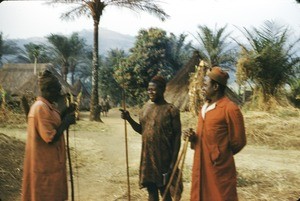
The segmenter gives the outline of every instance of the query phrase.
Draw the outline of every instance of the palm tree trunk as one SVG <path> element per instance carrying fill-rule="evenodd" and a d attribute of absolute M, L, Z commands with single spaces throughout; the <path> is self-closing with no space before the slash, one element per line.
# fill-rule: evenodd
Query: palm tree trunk
<path fill-rule="evenodd" d="M 71 83 L 73 87 L 75 81 L 74 80 L 75 68 L 75 64 L 71 64 L 70 66 L 71 76 Z"/>
<path fill-rule="evenodd" d="M 93 58 L 92 77 L 92 91 L 90 109 L 90 120 L 93 121 L 101 121 L 100 116 L 98 93 L 98 74 L 99 70 L 98 55 L 98 32 L 99 20 L 94 20 L 94 31 Z"/>

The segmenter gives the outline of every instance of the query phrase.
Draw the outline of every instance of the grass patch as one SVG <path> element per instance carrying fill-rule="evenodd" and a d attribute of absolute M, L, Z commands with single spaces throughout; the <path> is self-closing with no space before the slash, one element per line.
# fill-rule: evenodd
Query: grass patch
<path fill-rule="evenodd" d="M 248 144 L 258 145 L 262 145 L 267 146 L 274 149 L 299 149 L 300 145 L 300 141 L 298 140 L 300 136 L 300 130 L 299 115 L 298 117 L 299 110 L 295 109 L 288 112 L 283 112 L 287 110 L 281 108 L 273 112 L 249 111 L 244 112 L 244 117 Z"/>
<path fill-rule="evenodd" d="M 241 197 L 245 200 L 270 201 L 268 200 L 291 200 L 295 201 L 300 198 L 300 194 L 299 190 L 300 182 L 298 176 L 292 173 L 284 171 L 269 172 L 248 170 L 247 169 L 243 169 L 239 171 L 238 178 L 238 189 L 239 197 Z"/>

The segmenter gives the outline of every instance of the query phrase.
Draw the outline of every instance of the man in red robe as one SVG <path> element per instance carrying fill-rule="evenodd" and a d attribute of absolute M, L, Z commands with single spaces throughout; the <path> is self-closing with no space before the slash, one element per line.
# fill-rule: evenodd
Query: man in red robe
<path fill-rule="evenodd" d="M 189 138 L 191 142 L 191 146 L 194 151 L 194 162 L 192 172 L 191 201 L 234 201 L 238 200 L 237 191 L 237 179 L 235 163 L 233 156 L 241 150 L 246 144 L 245 128 L 242 114 L 238 106 L 228 99 L 225 95 L 226 84 L 229 77 L 228 73 L 224 71 L 219 67 L 213 67 L 206 76 L 203 90 L 206 101 L 199 113 L 198 124 L 196 133 L 188 131 L 184 132 L 184 136 Z"/>

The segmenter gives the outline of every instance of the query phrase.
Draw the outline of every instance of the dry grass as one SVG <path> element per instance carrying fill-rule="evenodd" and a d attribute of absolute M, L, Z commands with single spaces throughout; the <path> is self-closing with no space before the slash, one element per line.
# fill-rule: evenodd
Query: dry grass
<path fill-rule="evenodd" d="M 26 126 L 26 119 L 25 114 L 24 114 L 9 110 L 6 110 L 0 109 L 0 127 L 5 128 L 3 127 L 8 128 L 12 127 L 15 128 L 25 128 Z"/>
<path fill-rule="evenodd" d="M 248 142 L 249 144 L 260 145 L 265 145 L 277 149 L 299 149 L 300 145 L 300 140 L 299 142 L 300 134 L 300 122 L 299 124 L 300 111 L 299 109 L 289 108 L 279 108 L 271 112 L 253 111 L 242 112 L 244 113 L 245 124 Z"/>
<path fill-rule="evenodd" d="M 243 111 L 247 133 L 248 145 L 261 146 L 267 147 L 270 149 L 289 150 L 290 148 L 294 152 L 300 150 L 300 126 L 299 122 L 300 112 L 298 109 L 290 108 L 278 108 L 272 112 L 252 111 Z M 279 200 L 296 201 L 300 196 L 299 186 L 300 186 L 299 174 L 294 171 L 281 170 L 276 171 L 265 169 L 248 169 L 244 167 L 238 169 L 238 193 L 241 201 L 260 201 Z M 0 163 L 0 197 L 4 200 L 14 200 L 19 195 L 22 175 L 22 165 L 24 150 L 24 143 L 16 139 L 0 133 L 0 147 L 1 153 L 0 161 L 7 161 L 4 163 Z M 0 127 L 12 130 L 16 128 L 22 130 L 27 126 L 23 114 L 7 113 L 5 117 L 1 113 L 0 120 Z M 98 131 L 104 133 L 109 133 L 110 127 L 104 123 L 94 122 L 89 122 L 85 116 L 84 118 L 71 128 L 71 134 L 74 129 L 78 133 L 85 131 Z M 117 188 L 122 188 L 122 193 L 115 196 L 114 200 L 126 200 L 127 196 L 125 179 L 126 175 L 125 172 L 120 170 L 109 182 L 114 183 Z M 191 127 L 195 129 L 197 117 L 189 112 L 182 112 L 181 117 L 183 130 Z M 184 187 L 187 187 L 184 193 L 184 198 L 189 198 L 189 192 L 188 188 L 191 181 L 191 165 L 186 165 L 183 174 Z M 85 167 L 88 157 L 72 150 L 71 152 L 78 168 Z M 132 189 L 138 189 L 138 166 L 130 168 L 130 174 Z M 132 200 L 141 200 L 146 197 L 146 191 L 133 191 L 131 195 Z M 134 118 L 138 120 L 138 108 L 128 108 Z M 101 154 L 94 150 L 98 157 L 101 161 Z M 255 164 L 255 157 L 253 161 Z"/>
<path fill-rule="evenodd" d="M 20 193 L 21 183 L 23 164 L 24 150 L 25 144 L 19 140 L 15 139 L 4 134 L 0 133 L 0 151 L 1 149 L 0 159 L 1 163 L 0 168 L 0 200 L 17 200 L 15 199 Z"/>
<path fill-rule="evenodd" d="M 282 201 L 280 200 L 292 201 L 296 201 L 300 196 L 299 188 L 300 184 L 299 178 L 295 175 L 291 173 L 284 171 L 280 172 L 256 171 L 245 169 L 240 169 L 238 177 L 238 193 L 241 200 L 269 201 L 271 200 Z"/>

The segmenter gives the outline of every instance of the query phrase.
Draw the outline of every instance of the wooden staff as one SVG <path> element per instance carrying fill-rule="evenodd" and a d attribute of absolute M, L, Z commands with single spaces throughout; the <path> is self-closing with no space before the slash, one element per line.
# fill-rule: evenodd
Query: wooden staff
<path fill-rule="evenodd" d="M 70 178 L 71 186 L 71 201 L 74 201 L 74 189 L 73 172 L 71 158 L 69 143 L 69 126 L 66 130 L 66 134 L 67 148 L 67 153 L 69 169 Z M 66 106 L 69 107 L 70 107 L 70 101 L 67 97 L 66 99 Z M 72 104 L 72 100 L 73 100 L 71 96 L 71 102 Z"/>
<path fill-rule="evenodd" d="M 186 139 L 185 142 L 184 147 L 182 151 L 183 153 L 183 157 L 180 169 L 179 170 L 178 178 L 177 179 L 175 189 L 175 193 L 174 200 L 176 201 L 178 188 L 179 186 L 180 179 L 182 176 L 182 174 L 184 166 L 186 155 L 187 150 L 188 146 L 188 139 Z"/>
<path fill-rule="evenodd" d="M 127 176 L 127 180 L 128 196 L 128 201 L 132 200 L 131 199 L 130 194 L 130 187 L 129 170 L 128 149 L 127 132 L 127 122 L 124 118 L 124 122 L 125 136 L 125 146 L 126 160 L 126 164 Z M 126 111 L 125 90 L 123 87 L 123 110 Z"/>
<path fill-rule="evenodd" d="M 71 189 L 71 201 L 74 201 L 74 188 L 73 173 L 71 158 L 70 152 L 69 141 L 69 129 L 68 127 L 66 131 L 67 147 L 67 154 L 68 158 L 69 170 L 70 175 Z"/>
<path fill-rule="evenodd" d="M 169 181 L 165 189 L 163 196 L 162 201 L 164 201 L 168 191 L 169 191 L 171 185 L 175 175 L 177 169 L 180 162 L 183 156 L 185 158 L 186 153 L 188 145 L 188 139 L 186 139 L 185 142 L 183 149 L 180 153 L 178 158 L 176 162 L 174 167 L 173 168 L 171 176 Z M 180 178 L 180 174 L 179 173 L 176 183 L 176 187 L 177 186 L 180 180 L 178 178 Z M 176 197 L 176 193 L 177 189 L 176 188 L 175 195 L 175 199 Z"/>

